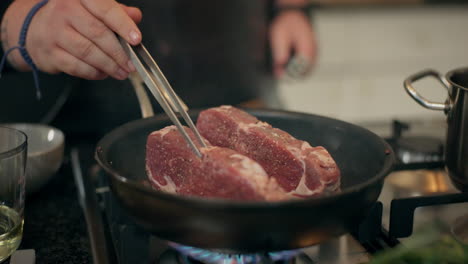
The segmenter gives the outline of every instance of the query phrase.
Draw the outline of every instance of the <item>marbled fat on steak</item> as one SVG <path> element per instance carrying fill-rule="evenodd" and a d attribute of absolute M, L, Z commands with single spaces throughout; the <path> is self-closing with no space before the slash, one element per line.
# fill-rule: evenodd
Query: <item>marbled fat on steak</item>
<path fill-rule="evenodd" d="M 339 189 L 340 181 L 340 171 L 336 163 L 326 149 L 320 146 L 312 147 L 309 143 L 297 139 L 284 131 L 273 127 L 267 123 L 260 121 L 255 117 L 239 109 L 229 106 L 222 106 L 201 111 L 197 121 L 197 127 L 201 134 L 213 145 L 233 149 L 255 160 L 263 167 L 270 177 L 275 178 L 281 187 L 289 193 L 295 196 L 305 197 L 318 195 L 323 193 L 334 192 Z"/>
<path fill-rule="evenodd" d="M 194 154 L 175 126 L 170 126 L 150 134 L 147 139 L 146 152 L 146 170 L 153 187 L 159 190 L 182 195 L 220 198 L 234 200 L 267 201 L 283 200 L 291 197 L 277 184 L 275 179 L 269 177 L 262 167 L 255 161 L 231 149 L 213 146 L 208 142 L 206 148 L 201 147 L 202 159 Z M 195 137 L 190 129 L 185 128 L 190 137 L 196 142 Z"/>

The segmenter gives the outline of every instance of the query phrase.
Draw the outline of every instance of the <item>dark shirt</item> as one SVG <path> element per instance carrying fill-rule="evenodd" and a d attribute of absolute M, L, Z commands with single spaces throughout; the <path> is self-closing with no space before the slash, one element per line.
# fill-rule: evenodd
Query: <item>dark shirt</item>
<path fill-rule="evenodd" d="M 236 104 L 257 98 L 262 89 L 270 89 L 274 84 L 269 65 L 267 29 L 268 25 L 267 6 L 268 0 L 238 0 L 234 1 L 204 0 L 193 1 L 179 0 L 138 1 L 126 0 L 122 3 L 138 6 L 143 11 L 143 20 L 139 26 L 143 35 L 143 42 L 159 65 L 174 89 L 190 108 L 197 108 L 230 104 Z M 82 81 L 77 95 L 63 120 L 74 120 L 72 124 L 76 130 L 89 128 L 90 120 L 96 120 L 92 127 L 107 130 L 127 121 L 141 118 L 138 103 L 129 81 L 118 81 L 110 78 L 102 81 Z M 156 112 L 162 112 L 156 101 L 152 100 Z"/>

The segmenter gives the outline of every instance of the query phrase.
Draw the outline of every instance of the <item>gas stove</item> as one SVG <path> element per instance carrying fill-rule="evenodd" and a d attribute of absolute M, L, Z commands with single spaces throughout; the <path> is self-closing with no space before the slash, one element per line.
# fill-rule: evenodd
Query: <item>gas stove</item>
<path fill-rule="evenodd" d="M 241 254 L 225 251 L 211 251 L 178 244 L 157 238 L 136 225 L 120 206 L 110 191 L 106 176 L 94 162 L 92 146 L 84 147 L 80 146 L 72 150 L 72 162 L 74 173 L 87 223 L 91 241 L 94 263 L 122 263 L 197 264 L 247 264 L 252 263 L 293 264 L 336 263 L 350 264 L 367 262 L 377 253 L 406 242 L 415 230 L 426 223 L 435 220 L 441 221 L 452 227 L 453 232 L 457 235 L 466 237 L 466 230 L 462 227 L 468 217 L 468 194 L 460 192 L 454 188 L 443 168 L 443 126 L 436 125 L 428 131 L 426 123 L 394 121 L 384 125 L 362 125 L 384 138 L 392 145 L 398 159 L 395 169 L 386 179 L 380 198 L 371 212 L 354 231 L 312 247 L 288 251 Z M 381 132 L 386 129 L 390 133 Z"/>

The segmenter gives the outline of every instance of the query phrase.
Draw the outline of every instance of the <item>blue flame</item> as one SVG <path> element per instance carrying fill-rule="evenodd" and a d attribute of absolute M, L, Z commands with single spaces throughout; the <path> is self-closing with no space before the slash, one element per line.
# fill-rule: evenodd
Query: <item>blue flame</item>
<path fill-rule="evenodd" d="M 273 261 L 281 261 L 288 260 L 296 256 L 301 250 L 292 250 L 275 252 L 264 254 L 230 254 L 213 251 L 187 246 L 182 245 L 175 243 L 170 243 L 171 246 L 181 253 L 186 256 L 207 264 L 255 264 L 260 262 L 263 258 L 267 257 Z"/>

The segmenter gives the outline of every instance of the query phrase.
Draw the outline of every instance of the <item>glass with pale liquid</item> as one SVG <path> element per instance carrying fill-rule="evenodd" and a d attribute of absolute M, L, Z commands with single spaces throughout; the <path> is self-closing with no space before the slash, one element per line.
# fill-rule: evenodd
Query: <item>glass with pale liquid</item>
<path fill-rule="evenodd" d="M 0 263 L 9 257 L 18 247 L 22 239 L 23 225 L 23 216 L 25 192 L 25 172 L 27 156 L 27 135 L 20 131 L 10 128 L 0 127 Z"/>

